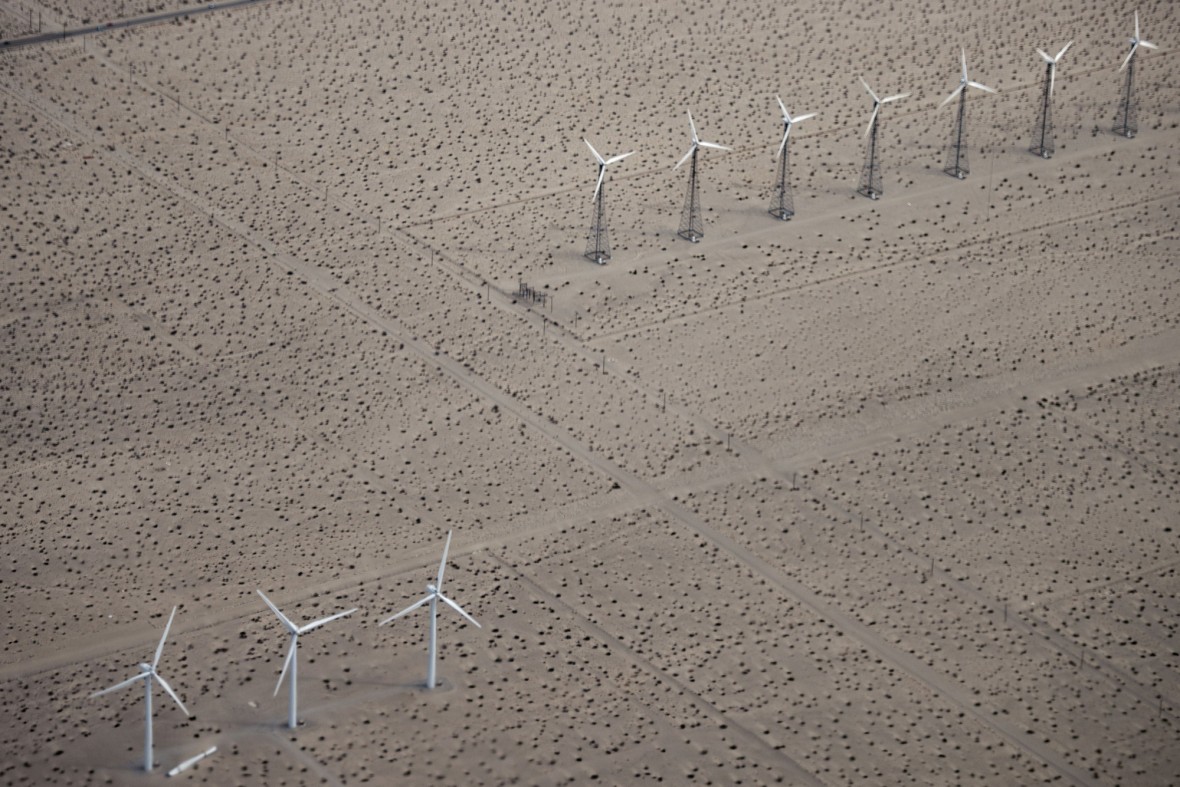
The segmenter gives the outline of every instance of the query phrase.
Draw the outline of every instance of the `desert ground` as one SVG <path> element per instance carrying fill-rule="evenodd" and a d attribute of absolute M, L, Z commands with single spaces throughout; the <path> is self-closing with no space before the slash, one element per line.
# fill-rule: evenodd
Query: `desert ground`
<path fill-rule="evenodd" d="M 0 0 L 0 129 L 0 593 L 6 611 L 0 660 L 0 784 L 146 784 L 212 745 L 219 749 L 176 779 L 214 785 L 464 784 L 1173 785 L 1180 781 L 1180 99 L 1180 11 L 1174 3 L 855 2 L 408 2 L 273 0 L 226 10 L 178 0 Z M 173 606 L 179 607 L 158 667 L 193 715 L 155 692 L 156 773 L 142 773 L 143 695 L 137 687 L 91 699 L 150 660 Z M 444 608 L 439 623 L 439 687 L 426 690 L 426 610 L 376 626 L 424 593 L 453 530 L 444 591 L 482 623 L 477 629 Z M 289 640 L 258 588 L 301 624 L 355 606 L 359 611 L 300 638 L 300 728 L 286 729 L 286 688 L 273 696 Z M 704 238 L 692 244 L 676 236 L 689 173 L 672 167 L 689 147 L 688 109 L 704 138 L 733 149 L 700 154 Z M 999 91 L 969 95 L 967 178 L 943 174 L 955 108 L 937 106 L 958 84 L 961 48 L 973 78 Z M 585 258 L 597 172 L 583 137 L 607 156 L 634 150 L 604 181 L 613 258 L 600 267 Z M 796 216 L 779 222 L 767 213 L 782 127 L 776 94 L 796 113 L 817 112 L 789 138 Z M 858 77 L 882 94 L 913 93 L 880 113 L 884 197 L 857 196 L 871 102 Z M 1153 50 L 1135 57 L 1140 132 L 1131 140 L 1111 133 L 1136 11 Z M 1056 155 L 1045 160 L 1028 152 L 1045 70 L 1035 48 L 1057 53 L 1071 39 L 1052 94 Z M 32 22 L 52 31 L 191 6 L 192 16 L 21 47 Z"/>

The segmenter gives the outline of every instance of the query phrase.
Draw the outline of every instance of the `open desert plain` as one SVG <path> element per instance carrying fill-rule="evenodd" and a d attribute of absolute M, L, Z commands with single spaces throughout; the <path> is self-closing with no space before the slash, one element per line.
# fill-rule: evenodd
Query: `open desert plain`
<path fill-rule="evenodd" d="M 1180 777 L 1180 7 L 1169 0 L 1025 2 L 446 0 L 266 0 L 220 6 L 171 0 L 0 0 L 0 634 L 0 785 L 147 784 L 216 746 L 174 780 L 213 785 L 785 784 L 790 785 L 1177 785 Z M 439 602 L 436 688 L 426 688 L 429 606 L 378 626 L 427 593 L 452 530 L 443 591 L 481 626 Z M 260 589 L 298 626 L 358 608 L 299 638 L 297 728 L 287 727 L 289 632 L 255 592 Z M 189 715 L 159 685 L 153 693 L 154 771 L 145 774 L 143 682 L 93 698 L 155 661 Z M 769 214 L 784 124 L 776 96 L 797 116 L 787 147 L 794 217 Z M 972 79 L 998 91 L 967 89 L 965 178 L 943 172 L 958 118 L 962 52 Z M 1030 153 L 1045 101 L 1046 61 L 1072 41 L 1053 77 L 1051 158 Z M 677 233 L 694 172 L 702 205 L 696 243 Z M 1138 134 L 1113 133 L 1128 73 L 1133 73 Z M 881 165 L 879 200 L 856 193 L 872 139 Z M 609 227 L 610 260 L 585 256 L 599 203 Z M 866 138 L 873 102 L 860 77 L 887 102 Z M 611 163 L 596 199 L 598 167 L 585 138 Z M 705 146 L 691 163 L 689 110 Z M 1127 67 L 1137 12 L 1143 41 Z"/>

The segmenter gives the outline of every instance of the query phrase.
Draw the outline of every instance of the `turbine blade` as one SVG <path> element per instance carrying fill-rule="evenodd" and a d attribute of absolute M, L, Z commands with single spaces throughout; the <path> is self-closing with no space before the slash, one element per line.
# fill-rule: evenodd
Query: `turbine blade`
<path fill-rule="evenodd" d="M 1054 60 L 1055 63 L 1061 59 L 1074 41 L 1070 41 L 1062 48 Z"/>
<path fill-rule="evenodd" d="M 279 618 L 292 634 L 297 633 L 298 627 L 293 624 L 267 597 L 259 588 L 255 590 L 267 605 Z"/>
<path fill-rule="evenodd" d="M 427 595 L 410 606 L 380 622 L 378 626 L 383 626 L 415 610 L 431 600 L 432 595 Z"/>
<path fill-rule="evenodd" d="M 720 145 L 720 144 L 702 141 L 701 140 L 698 144 L 702 147 L 726 151 L 730 151 L 731 148 Z"/>
<path fill-rule="evenodd" d="M 962 81 L 968 81 L 967 69 L 965 55 L 965 49 L 961 49 L 962 76 Z"/>
<path fill-rule="evenodd" d="M 817 116 L 817 113 L 811 113 L 795 117 L 791 124 L 801 123 L 806 120 Z"/>
<path fill-rule="evenodd" d="M 603 159 L 600 155 L 588 140 L 584 138 L 584 143 L 588 146 L 594 157 L 600 164 L 604 163 Z"/>
<path fill-rule="evenodd" d="M 1138 42 L 1135 42 L 1132 46 L 1128 54 L 1122 63 L 1119 70 L 1123 70 L 1127 64 L 1134 55 L 1138 46 Z"/>
<path fill-rule="evenodd" d="M 1140 38 L 1140 29 L 1138 15 L 1136 10 L 1134 14 L 1135 28 L 1135 35 L 1134 37 L 1137 43 Z"/>
<path fill-rule="evenodd" d="M 452 536 L 454 531 L 448 531 L 448 536 L 444 548 L 444 552 L 441 560 L 439 566 L 436 583 L 436 590 L 440 592 L 442 588 L 445 568 Z"/>
<path fill-rule="evenodd" d="M 1038 54 L 1046 63 L 1052 64 L 1056 61 L 1042 50 L 1038 48 L 1036 51 Z"/>
<path fill-rule="evenodd" d="M 695 151 L 697 149 L 697 145 L 695 141 L 688 151 L 679 161 L 675 166 L 674 170 L 679 168 Z"/>
<path fill-rule="evenodd" d="M 1056 64 L 1052 62 L 1049 66 L 1049 75 L 1050 79 L 1049 94 L 1051 99 L 1053 94 L 1055 82 L 1055 76 Z"/>
<path fill-rule="evenodd" d="M 965 85 L 960 85 L 939 104 L 939 108 L 941 108 L 958 96 L 964 89 Z"/>
<path fill-rule="evenodd" d="M 694 144 L 698 141 L 698 137 L 696 128 L 691 115 L 690 111 L 686 110 L 690 124 L 691 130 L 692 139 Z"/>
<path fill-rule="evenodd" d="M 609 159 L 605 163 L 605 167 L 610 165 L 618 162 L 634 154 L 636 151 L 631 151 L 624 154 L 617 155 Z"/>
<path fill-rule="evenodd" d="M 358 608 L 353 608 L 318 620 L 305 625 L 298 630 L 297 634 L 304 634 L 335 620 L 342 618 L 358 611 Z"/>
<path fill-rule="evenodd" d="M 969 81 L 967 84 L 972 87 L 994 94 L 998 92 L 992 88 L 977 82 Z"/>
<path fill-rule="evenodd" d="M 786 146 L 791 127 L 791 124 L 788 123 L 776 154 L 775 159 L 776 160 L 781 156 Z"/>
<path fill-rule="evenodd" d="M 171 614 L 156 650 L 151 665 L 154 670 L 160 660 L 165 642 L 178 607 L 174 606 Z"/>
<path fill-rule="evenodd" d="M 1139 45 L 1152 50 L 1158 49 L 1157 45 L 1153 43 L 1149 42 L 1145 40 L 1140 40 Z"/>
<path fill-rule="evenodd" d="M 447 597 L 440 594 L 440 598 L 453 609 L 459 613 L 470 622 L 478 628 L 482 628 L 481 625 L 455 602 Z"/>
<path fill-rule="evenodd" d="M 187 716 L 191 716 L 184 704 L 163 677 L 153 671 L 154 676 L 172 699 L 176 702 L 181 709 Z"/>
<path fill-rule="evenodd" d="M 271 696 L 276 696 L 281 686 L 287 672 L 289 666 L 295 656 L 297 645 L 298 634 L 293 632 L 287 655 L 284 660 L 283 666 L 273 695 Z"/>
<path fill-rule="evenodd" d="M 775 97 L 782 112 L 783 116 L 785 122 L 790 123 L 792 122 L 790 115 L 780 97 L 776 95 Z"/>
<path fill-rule="evenodd" d="M 592 200 L 593 201 L 597 200 L 604 179 L 605 171 L 605 165 L 599 167 L 599 176 L 597 180 L 596 186 Z"/>
<path fill-rule="evenodd" d="M 867 137 L 871 131 L 877 117 L 880 105 L 879 102 L 876 102 L 865 132 L 864 136 Z"/>
<path fill-rule="evenodd" d="M 862 78 L 864 77 L 859 77 L 862 84 L 868 92 L 873 99 L 875 103 L 880 103 L 880 99 L 878 97 L 869 86 L 867 82 Z"/>
<path fill-rule="evenodd" d="M 888 103 L 908 97 L 912 94 L 909 93 L 895 95 L 882 99 L 880 103 Z"/>
<path fill-rule="evenodd" d="M 151 673 L 143 672 L 142 673 L 123 681 L 103 690 L 98 691 L 91 694 L 89 698 L 94 698 L 100 696 L 116 691 L 130 685 L 136 681 L 143 679 Z"/>

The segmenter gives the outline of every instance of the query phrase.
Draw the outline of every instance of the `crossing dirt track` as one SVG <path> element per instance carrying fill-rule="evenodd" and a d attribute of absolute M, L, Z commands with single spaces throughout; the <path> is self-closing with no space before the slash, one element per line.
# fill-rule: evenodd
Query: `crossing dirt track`
<path fill-rule="evenodd" d="M 931 2 L 392 3 L 277 0 L 122 26 L 188 7 L 145 0 L 0 1 L 0 41 L 105 23 L 112 28 L 0 51 L 0 558 L 0 594 L 7 612 L 0 653 L 0 785 L 144 784 L 213 745 L 219 750 L 176 778 L 215 785 L 427 784 L 1174 785 L 1180 773 L 1180 104 L 1176 90 L 1180 19 L 1174 4 L 1027 6 L 990 0 L 962 10 Z M 157 773 L 142 773 L 142 695 L 133 689 L 89 699 L 148 660 L 174 604 L 180 607 L 159 668 L 194 715 L 188 719 L 161 694 L 154 705 Z M 425 690 L 427 615 L 376 623 L 421 597 L 452 529 L 446 588 L 484 627 L 440 617 L 439 688 Z M 300 639 L 300 728 L 286 730 L 286 692 L 273 696 L 288 639 L 254 590 L 261 589 L 299 623 L 358 606 L 360 611 Z M 689 109 L 703 137 L 734 149 L 700 154 L 704 235 L 698 244 L 678 238 Z M 1000 92 L 970 97 L 967 178 L 943 174 L 961 47 L 975 78 Z M 884 94 L 913 93 L 881 112 L 882 198 L 856 196 L 871 102 L 858 75 Z M 818 112 L 789 138 L 795 216 L 785 223 L 768 215 L 782 125 L 775 94 L 795 113 Z M 603 181 L 613 258 L 601 267 L 585 258 L 597 172 L 583 137 L 607 157 L 633 150 Z M 1030 154 L 1044 66 L 1034 49 L 1057 52 L 1072 39 L 1053 90 L 1054 156 Z M 1148 41 L 1135 60 L 1139 131 L 1132 139 L 1111 134 L 1136 9 Z"/>

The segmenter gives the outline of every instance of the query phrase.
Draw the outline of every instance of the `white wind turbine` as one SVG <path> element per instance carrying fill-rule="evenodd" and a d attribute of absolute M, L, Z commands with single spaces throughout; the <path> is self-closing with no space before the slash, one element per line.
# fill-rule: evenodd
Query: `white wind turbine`
<path fill-rule="evenodd" d="M 145 687 L 145 706 L 146 712 L 144 754 L 144 771 L 151 771 L 153 767 L 152 689 L 155 680 L 175 702 L 187 716 L 191 716 L 177 695 L 163 677 L 159 675 L 156 669 L 160 660 L 165 642 L 178 607 L 174 607 L 156 650 L 151 664 L 140 663 L 140 674 L 105 689 L 91 694 L 91 698 L 101 696 L 119 690 L 143 679 Z"/>
<path fill-rule="evenodd" d="M 965 55 L 965 50 L 961 50 L 961 62 L 962 68 L 959 86 L 939 104 L 939 109 L 957 97 L 959 98 L 955 127 L 949 149 L 947 164 L 944 171 L 953 176 L 962 179 L 969 173 L 967 157 L 966 132 L 966 100 L 969 87 L 993 94 L 998 92 L 992 88 L 972 80 L 968 76 Z"/>
<path fill-rule="evenodd" d="M 883 98 L 878 97 L 862 76 L 859 80 L 873 99 L 873 110 L 865 132 L 868 139 L 865 164 L 858 192 L 863 195 L 872 199 L 878 199 L 883 192 L 880 162 L 878 154 L 878 131 L 879 125 L 877 121 L 881 106 L 908 97 L 910 93 L 897 94 Z"/>
<path fill-rule="evenodd" d="M 1054 88 L 1056 67 L 1073 42 L 1069 41 L 1059 52 L 1056 57 L 1052 57 L 1042 50 L 1038 48 L 1036 52 L 1046 64 L 1046 72 L 1043 82 L 1040 112 L 1034 132 L 1034 139 L 1030 148 L 1031 152 L 1044 158 L 1050 158 L 1055 149 L 1052 121 L 1052 96 Z"/>
<path fill-rule="evenodd" d="M 595 206 L 594 220 L 591 231 L 589 242 L 585 256 L 597 263 L 601 264 L 610 259 L 609 233 L 605 211 L 604 196 L 604 178 L 607 167 L 633 155 L 634 151 L 604 159 L 588 140 L 584 138 L 585 143 L 592 153 L 598 165 L 598 177 L 593 199 Z"/>
<path fill-rule="evenodd" d="M 439 566 L 435 583 L 427 585 L 427 594 L 417 602 L 380 622 L 379 626 L 383 626 L 417 609 L 426 603 L 430 603 L 430 612 L 427 680 L 426 685 L 429 690 L 436 687 L 437 640 L 437 622 L 438 604 L 440 600 L 457 612 L 477 628 L 481 628 L 480 624 L 455 602 L 442 594 L 442 584 L 453 531 L 449 531 L 444 549 L 444 553 Z"/>
<path fill-rule="evenodd" d="M 1056 67 L 1063 57 L 1067 50 L 1071 47 L 1073 42 L 1071 40 L 1063 47 L 1055 57 L 1050 57 L 1047 53 L 1040 49 L 1036 49 L 1037 53 L 1047 64 L 1047 74 L 1049 82 L 1048 93 L 1051 98 L 1055 79 L 1055 73 Z"/>
<path fill-rule="evenodd" d="M 787 147 L 787 142 L 792 128 L 796 124 L 816 116 L 816 112 L 792 117 L 779 96 L 775 96 L 782 113 L 784 130 L 776 156 L 779 161 L 778 174 L 773 191 L 770 213 L 781 220 L 786 220 L 794 215 L 792 188 L 789 179 L 789 151 Z"/>
<path fill-rule="evenodd" d="M 1120 71 L 1127 67 L 1136 53 L 1138 47 L 1142 46 L 1148 49 L 1158 49 L 1157 45 L 1141 38 L 1140 29 L 1137 10 L 1134 15 L 1135 29 L 1134 37 L 1129 40 L 1131 47 L 1125 59 L 1120 67 Z"/>
<path fill-rule="evenodd" d="M 677 163 L 673 170 L 678 168 L 691 158 L 690 177 L 686 201 L 678 234 L 690 242 L 697 242 L 703 235 L 703 223 L 700 209 L 698 175 L 698 155 L 701 148 L 729 151 L 730 148 L 714 143 L 700 140 L 690 112 L 687 112 L 691 131 L 691 145 L 688 151 Z"/>
<path fill-rule="evenodd" d="M 1129 41 L 1130 49 L 1120 67 L 1120 71 L 1126 69 L 1127 73 L 1124 84 L 1116 117 L 1114 132 L 1129 138 L 1133 137 L 1138 129 L 1138 99 L 1134 92 L 1134 77 L 1137 52 L 1140 46 L 1150 50 L 1159 48 L 1154 44 L 1145 40 L 1141 36 L 1138 15 L 1136 10 L 1134 19 L 1135 23 L 1134 37 Z"/>
<path fill-rule="evenodd" d="M 303 626 L 297 626 L 280 611 L 259 588 L 256 592 L 277 616 L 291 635 L 290 645 L 273 696 L 276 696 L 289 669 L 290 671 L 288 721 L 288 727 L 292 729 L 297 728 L 297 653 L 299 636 L 307 633 L 328 623 L 356 612 L 357 608 L 350 609 L 315 621 Z"/>

